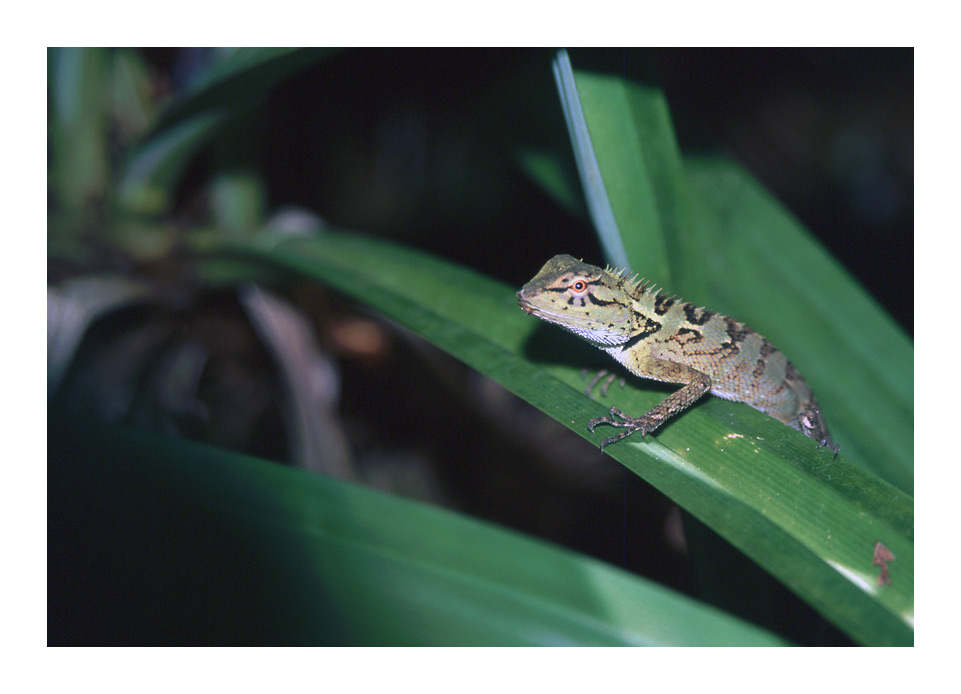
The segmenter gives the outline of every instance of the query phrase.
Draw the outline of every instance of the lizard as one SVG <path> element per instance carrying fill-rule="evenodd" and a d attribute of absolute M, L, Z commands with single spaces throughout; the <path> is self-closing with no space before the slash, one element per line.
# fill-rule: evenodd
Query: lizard
<path fill-rule="evenodd" d="M 817 442 L 816 448 L 827 446 L 837 457 L 839 446 L 833 442 L 813 392 L 791 362 L 765 338 L 738 320 L 668 295 L 629 271 L 595 267 L 568 255 L 556 255 L 516 294 L 520 307 L 526 312 L 572 333 L 609 354 L 635 376 L 683 385 L 641 417 L 631 417 L 612 406 L 608 415 L 588 421 L 590 432 L 602 424 L 625 430 L 603 440 L 601 449 L 636 432 L 643 436 L 658 429 L 665 421 L 689 408 L 706 393 L 744 403 L 788 425 Z"/>

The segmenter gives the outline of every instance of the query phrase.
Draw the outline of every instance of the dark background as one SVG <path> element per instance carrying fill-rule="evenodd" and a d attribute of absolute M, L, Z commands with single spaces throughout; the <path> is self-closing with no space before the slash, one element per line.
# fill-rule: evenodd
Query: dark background
<path fill-rule="evenodd" d="M 586 253 L 593 235 L 586 219 L 563 211 L 522 173 L 514 157 L 519 147 L 568 148 L 568 140 L 550 66 L 553 49 L 438 49 L 406 50 L 366 49 L 343 51 L 289 80 L 269 98 L 258 154 L 268 174 L 272 205 L 297 204 L 315 210 L 333 224 L 395 237 L 431 249 L 514 284 L 527 278 L 545 258 L 563 250 L 601 262 L 598 252 Z M 726 154 L 747 168 L 821 240 L 909 333 L 913 333 L 913 49 L 570 49 L 573 68 L 600 71 L 659 86 L 665 91 L 680 144 L 686 154 Z M 210 57 L 209 50 L 149 50 L 146 55 L 170 74 L 174 89 L 186 85 Z M 547 239 L 551 245 L 541 253 L 536 242 Z"/>

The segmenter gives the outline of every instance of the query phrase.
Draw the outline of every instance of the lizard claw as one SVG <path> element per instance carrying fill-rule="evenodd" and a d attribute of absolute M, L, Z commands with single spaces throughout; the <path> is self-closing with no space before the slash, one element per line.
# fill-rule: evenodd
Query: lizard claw
<path fill-rule="evenodd" d="M 825 438 L 816 446 L 816 450 L 826 446 L 830 450 L 832 451 L 834 455 L 833 457 L 836 459 L 839 452 L 839 444 L 835 443 L 830 443 L 829 439 Z"/>
<path fill-rule="evenodd" d="M 601 451 L 608 445 L 627 437 L 636 431 L 640 431 L 642 438 L 648 430 L 648 422 L 643 418 L 634 418 L 630 417 L 615 407 L 611 407 L 609 415 L 593 419 L 588 422 L 588 429 L 593 433 L 595 427 L 603 424 L 612 426 L 616 428 L 622 428 L 627 430 L 603 440 L 600 446 Z"/>

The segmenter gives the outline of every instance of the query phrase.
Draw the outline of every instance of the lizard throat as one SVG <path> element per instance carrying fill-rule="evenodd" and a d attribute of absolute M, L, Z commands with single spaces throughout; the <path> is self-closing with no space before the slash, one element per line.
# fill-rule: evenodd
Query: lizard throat
<path fill-rule="evenodd" d="M 522 297 L 519 292 L 518 297 L 518 304 L 525 312 L 562 328 L 595 345 L 602 347 L 611 347 L 624 344 L 630 337 L 620 333 L 607 330 L 600 326 L 595 326 L 588 322 L 581 321 L 568 314 L 551 311 L 534 305 Z"/>

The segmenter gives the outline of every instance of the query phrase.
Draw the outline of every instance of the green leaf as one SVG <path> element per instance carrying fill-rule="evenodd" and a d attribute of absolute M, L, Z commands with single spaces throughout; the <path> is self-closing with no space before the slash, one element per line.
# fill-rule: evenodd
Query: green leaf
<path fill-rule="evenodd" d="M 98 199 L 105 194 L 109 172 L 107 151 L 108 111 L 109 94 L 108 90 L 109 52 L 101 48 L 53 48 L 48 51 L 49 70 L 50 112 L 49 132 L 51 157 L 50 174 L 52 191 L 57 197 L 59 203 L 70 209 L 80 209 L 91 199 Z"/>
<path fill-rule="evenodd" d="M 913 499 L 847 461 L 843 454 L 835 460 L 825 451 L 815 451 L 810 439 L 746 406 L 711 398 L 664 428 L 657 437 L 627 439 L 606 451 L 680 504 L 801 596 L 852 637 L 865 644 L 907 644 L 913 641 Z M 516 306 L 515 289 L 416 251 L 369 239 L 327 232 L 316 238 L 261 238 L 261 250 L 232 246 L 234 254 L 306 274 L 374 307 L 500 383 L 582 435 L 598 442 L 606 433 L 587 434 L 586 422 L 614 405 L 629 411 L 646 411 L 663 396 L 646 388 L 615 390 L 602 406 L 583 394 L 582 365 L 567 357 L 553 358 L 538 346 L 540 332 L 561 353 L 576 353 L 577 340 L 525 316 Z M 876 541 L 883 542 L 897 558 L 891 567 L 892 585 L 879 587 L 872 556 Z"/>
<path fill-rule="evenodd" d="M 597 215 L 599 203 L 589 206 L 610 263 L 624 249 L 632 270 L 685 299 L 744 321 L 771 340 L 798 368 L 815 391 L 832 432 L 847 457 L 911 494 L 913 490 L 913 349 L 908 338 L 849 275 L 775 200 L 737 166 L 720 159 L 683 159 L 675 141 L 665 100 L 658 91 L 613 77 L 573 71 L 563 92 L 571 124 L 580 112 L 590 137 L 573 130 L 588 199 L 604 201 L 608 211 Z M 563 75 L 566 70 L 563 53 L 556 68 Z M 594 162 L 593 168 L 584 168 L 583 161 Z"/>
<path fill-rule="evenodd" d="M 221 125 L 225 117 L 224 112 L 212 111 L 181 121 L 161 132 L 134 151 L 119 181 L 118 199 L 126 209 L 143 214 L 156 214 L 166 210 L 172 202 L 177 183 L 191 160 L 203 146 L 207 145 L 216 129 Z"/>
<path fill-rule="evenodd" d="M 569 125 L 582 118 L 587 136 L 571 127 L 588 199 L 606 201 L 605 214 L 596 214 L 597 204 L 590 209 L 609 260 L 623 248 L 633 270 L 692 301 L 747 321 L 789 355 L 820 397 L 820 403 L 845 456 L 910 493 L 913 488 L 913 350 L 907 338 L 825 250 L 816 244 L 794 219 L 739 168 L 722 160 L 683 159 L 676 144 L 663 96 L 656 90 L 612 77 L 572 71 L 563 51 L 557 61 Z M 630 410 L 643 412 L 657 400 Z M 840 622 L 822 609 L 831 621 Z M 591 170 L 582 163 L 594 162 Z"/>
<path fill-rule="evenodd" d="M 270 90 L 295 73 L 329 56 L 335 50 L 318 48 L 265 48 L 224 49 L 219 60 L 215 61 L 177 103 L 173 104 L 163 117 L 160 124 L 161 129 L 206 113 L 212 110 L 229 112 L 235 114 L 247 111 L 260 103 Z"/>
<path fill-rule="evenodd" d="M 211 65 L 206 74 L 174 104 L 167 110 L 144 143 L 133 151 L 119 182 L 119 199 L 124 206 L 137 213 L 156 214 L 167 210 L 180 177 L 192 159 L 202 147 L 208 145 L 227 121 L 236 119 L 248 113 L 265 99 L 270 90 L 299 70 L 327 56 L 332 51 L 319 49 L 251 48 L 232 51 Z"/>
<path fill-rule="evenodd" d="M 55 416 L 51 424 L 49 480 L 51 496 L 49 530 L 51 584 L 64 581 L 70 588 L 52 591 L 50 640 L 55 646 L 79 643 L 389 645 L 784 645 L 778 638 L 670 591 L 591 559 L 465 517 L 302 471 L 177 439 L 101 425 L 82 424 Z"/>
<path fill-rule="evenodd" d="M 702 258 L 693 262 L 703 269 L 712 307 L 742 317 L 787 353 L 814 389 L 845 456 L 911 494 L 913 490 L 914 407 L 913 398 L 913 347 L 909 338 L 823 247 L 816 243 L 802 226 L 750 176 L 729 162 L 712 159 L 695 159 L 686 161 L 687 180 L 697 203 L 698 223 L 693 226 Z"/>

